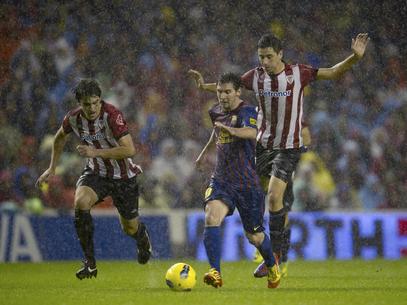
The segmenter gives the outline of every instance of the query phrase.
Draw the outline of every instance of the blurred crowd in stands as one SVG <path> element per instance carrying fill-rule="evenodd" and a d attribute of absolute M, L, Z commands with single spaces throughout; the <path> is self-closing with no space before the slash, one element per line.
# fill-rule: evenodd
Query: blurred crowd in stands
<path fill-rule="evenodd" d="M 143 167 L 141 206 L 147 208 L 169 209 L 174 208 L 201 208 L 204 192 L 214 160 L 209 161 L 203 173 L 195 169 L 194 160 L 209 137 L 212 127 L 206 110 L 217 100 L 213 94 L 198 91 L 186 71 L 191 68 L 201 71 L 207 81 L 215 81 L 220 73 L 228 71 L 242 73 L 258 65 L 256 42 L 263 33 L 270 31 L 284 41 L 284 59 L 291 63 L 298 62 L 326 68 L 350 55 L 351 38 L 360 32 L 368 32 L 371 38 L 365 58 L 341 79 L 334 82 L 319 81 L 307 88 L 305 99 L 305 117 L 312 133 L 312 144 L 308 153 L 304 154 L 297 171 L 294 189 L 296 196 L 294 208 L 301 211 L 336 210 L 362 210 L 407 208 L 407 105 L 407 67 L 405 59 L 407 54 L 406 13 L 403 1 L 388 1 L 364 6 L 358 1 L 323 2 L 308 0 L 298 5 L 295 0 L 275 1 L 269 5 L 260 5 L 255 1 L 160 1 L 46 1 L 40 0 L 6 1 L 0 3 L 0 209 L 25 209 L 40 213 L 44 206 L 66 212 L 72 207 L 76 179 L 83 169 L 84 161 L 75 151 L 76 141 L 69 142 L 62 157 L 57 175 L 39 190 L 33 187 L 37 178 L 48 166 L 53 136 L 61 124 L 64 114 L 77 105 L 70 90 L 81 77 L 92 77 L 98 79 L 103 89 L 103 99 L 117 106 L 124 112 L 137 148 L 136 162 Z M 244 98 L 255 104 L 252 92 L 244 92 Z M 107 200 L 102 206 L 109 207 L 111 203 Z"/>

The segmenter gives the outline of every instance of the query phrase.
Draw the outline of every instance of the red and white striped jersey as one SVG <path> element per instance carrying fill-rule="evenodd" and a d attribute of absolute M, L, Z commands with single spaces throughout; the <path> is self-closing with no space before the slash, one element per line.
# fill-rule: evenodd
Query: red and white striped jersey
<path fill-rule="evenodd" d="M 118 140 L 129 133 L 128 127 L 121 111 L 112 105 L 102 101 L 102 105 L 100 114 L 98 118 L 92 121 L 87 119 L 80 107 L 70 111 L 65 117 L 62 124 L 62 128 L 66 134 L 73 132 L 81 139 L 82 143 L 97 149 L 105 149 L 119 146 Z M 131 158 L 118 160 L 110 159 L 103 159 L 99 158 L 87 158 L 86 168 L 91 170 L 95 174 L 104 177 L 116 179 L 124 179 L 131 178 L 141 173 L 141 169 L 138 165 L 134 164 Z"/>
<path fill-rule="evenodd" d="M 282 149 L 299 148 L 303 146 L 301 134 L 303 109 L 303 99 L 304 87 L 317 78 L 316 77 L 318 70 L 310 66 L 299 64 L 292 65 L 286 64 L 284 70 L 278 74 L 274 75 L 269 75 L 262 67 L 258 67 L 247 72 L 241 77 L 243 84 L 246 89 L 254 91 L 259 105 L 258 110 L 258 131 L 257 140 L 264 147 L 270 149 Z"/>

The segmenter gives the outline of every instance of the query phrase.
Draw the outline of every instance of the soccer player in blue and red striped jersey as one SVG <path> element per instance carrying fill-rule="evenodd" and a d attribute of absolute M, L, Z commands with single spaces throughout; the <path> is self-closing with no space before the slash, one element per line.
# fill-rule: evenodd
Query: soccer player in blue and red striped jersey
<path fill-rule="evenodd" d="M 97 82 L 92 79 L 82 79 L 73 91 L 80 106 L 68 112 L 54 138 L 51 159 L 49 167 L 37 180 L 37 186 L 47 181 L 50 176 L 55 175 L 55 170 L 68 136 L 73 133 L 80 139 L 81 144 L 77 146 L 78 153 L 87 159 L 84 171 L 78 180 L 75 195 L 75 217 L 74 222 L 77 235 L 85 257 L 83 267 L 76 272 L 76 277 L 81 280 L 85 278 L 96 277 L 97 273 L 93 242 L 93 223 L 90 211 L 93 206 L 102 201 L 106 196 L 111 196 L 120 216 L 120 220 L 124 232 L 136 240 L 138 252 L 138 262 L 145 265 L 151 256 L 151 246 L 146 226 L 139 221 L 138 204 L 139 195 L 137 177 L 141 172 L 141 168 L 134 164 L 131 158 L 135 153 L 134 145 L 125 120 L 121 111 L 101 99 L 101 90 Z"/>
<path fill-rule="evenodd" d="M 259 179 L 256 173 L 255 162 L 255 147 L 257 131 L 257 113 L 255 107 L 245 103 L 240 98 L 241 79 L 237 74 L 227 73 L 221 76 L 217 84 L 217 95 L 219 103 L 212 107 L 209 112 L 214 128 L 209 141 L 197 159 L 197 166 L 199 167 L 209 147 L 216 141 L 216 165 L 208 187 L 205 194 L 205 222 L 204 243 L 211 269 L 204 275 L 204 282 L 217 288 L 223 285 L 220 268 L 221 246 L 220 226 L 226 216 L 232 215 L 236 207 L 240 215 L 247 239 L 259 250 L 269 269 L 278 269 L 278 265 L 275 260 L 272 252 L 271 245 L 268 235 L 264 233 L 263 221 L 264 209 L 264 196 Z M 278 286 L 280 278 L 272 278 L 268 277 L 268 287 L 273 288 Z"/>

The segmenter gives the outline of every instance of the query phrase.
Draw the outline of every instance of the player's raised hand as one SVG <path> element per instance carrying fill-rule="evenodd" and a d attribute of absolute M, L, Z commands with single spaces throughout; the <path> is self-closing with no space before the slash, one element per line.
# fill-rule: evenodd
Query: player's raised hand
<path fill-rule="evenodd" d="M 203 84 L 204 84 L 204 80 L 202 75 L 199 71 L 191 69 L 187 73 L 193 77 L 198 88 L 201 89 Z"/>
<path fill-rule="evenodd" d="M 352 51 L 356 56 L 358 59 L 362 58 L 365 52 L 367 44 L 370 39 L 367 33 L 360 33 L 355 37 L 357 38 L 352 38 L 352 43 L 351 47 Z"/>
<path fill-rule="evenodd" d="M 42 185 L 41 184 L 47 181 L 49 177 L 53 176 L 55 173 L 56 172 L 52 169 L 48 168 L 37 180 L 35 184 L 36 188 L 38 188 Z"/>

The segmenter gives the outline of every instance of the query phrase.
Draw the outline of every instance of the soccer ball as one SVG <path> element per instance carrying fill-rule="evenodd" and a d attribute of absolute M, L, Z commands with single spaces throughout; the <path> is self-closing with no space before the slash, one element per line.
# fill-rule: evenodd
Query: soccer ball
<path fill-rule="evenodd" d="M 166 283 L 172 290 L 181 291 L 189 291 L 195 286 L 196 282 L 196 273 L 194 269 L 188 264 L 184 263 L 176 263 L 169 268 L 167 272 L 165 277 Z"/>

